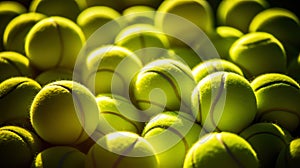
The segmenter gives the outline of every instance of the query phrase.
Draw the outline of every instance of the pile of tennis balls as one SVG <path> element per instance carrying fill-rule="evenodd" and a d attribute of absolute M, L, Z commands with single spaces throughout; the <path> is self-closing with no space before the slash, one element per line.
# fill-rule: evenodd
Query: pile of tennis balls
<path fill-rule="evenodd" d="M 29 0 L 25 1 L 0 1 L 0 157 L 0 167 L 65 168 L 106 168 L 110 167 L 155 168 L 238 167 L 297 168 L 300 164 L 300 23 L 298 14 L 281 6 L 277 6 L 266 0 L 100 0 Z M 199 37 L 194 28 L 199 29 L 205 36 Z M 209 42 L 207 46 L 202 46 L 205 40 Z"/>

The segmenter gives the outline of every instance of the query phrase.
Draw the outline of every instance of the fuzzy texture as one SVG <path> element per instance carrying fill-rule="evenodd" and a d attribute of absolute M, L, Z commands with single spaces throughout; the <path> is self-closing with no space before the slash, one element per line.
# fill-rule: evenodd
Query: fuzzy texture
<path fill-rule="evenodd" d="M 84 86 L 78 83 L 71 81 L 57 81 L 44 86 L 34 99 L 31 107 L 30 114 L 31 124 L 39 136 L 49 143 L 57 145 L 76 145 L 86 140 L 94 131 L 98 123 L 99 108 L 98 108 L 96 100 L 93 94 Z"/>
<path fill-rule="evenodd" d="M 274 122 L 278 124 L 288 130 L 292 132 L 298 128 L 300 124 L 300 106 L 298 102 L 300 101 L 300 97 L 299 84 L 295 80 L 288 76 L 283 74 L 274 73 L 265 74 L 260 76 L 256 78 L 251 82 L 251 86 L 255 92 L 255 94 L 257 101 L 258 112 L 256 118 L 257 121 L 267 121 Z"/>
<path fill-rule="evenodd" d="M 227 132 L 222 132 L 220 133 L 210 133 L 199 139 L 192 147 L 189 151 L 186 157 L 183 168 L 200 168 L 202 167 L 209 168 L 221 167 L 225 165 L 227 166 L 225 167 L 238 168 L 242 167 L 247 168 L 259 168 L 259 162 L 255 152 L 249 143 L 245 140 L 239 136 L 235 134 Z"/>

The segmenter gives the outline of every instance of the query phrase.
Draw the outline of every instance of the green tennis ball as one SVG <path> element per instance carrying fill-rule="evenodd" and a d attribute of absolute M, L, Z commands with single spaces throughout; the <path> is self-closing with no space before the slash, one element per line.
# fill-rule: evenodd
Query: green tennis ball
<path fill-rule="evenodd" d="M 221 25 L 234 27 L 240 30 L 244 33 L 248 33 L 249 26 L 253 18 L 259 13 L 264 10 L 268 8 L 269 6 L 268 2 L 265 0 L 225 0 L 221 1 L 218 7 L 216 12 L 217 14 L 217 20 L 220 26 Z"/>
<path fill-rule="evenodd" d="M 132 6 L 125 9 L 122 13 L 126 18 L 125 20 L 126 20 L 127 25 L 142 24 L 147 24 L 154 25 L 155 11 L 155 9 L 149 6 L 139 5 L 134 5 L 136 6 Z"/>
<path fill-rule="evenodd" d="M 61 80 L 72 80 L 73 74 L 73 72 L 72 71 L 68 69 L 59 68 L 56 68 L 52 69 L 46 70 L 42 72 L 35 77 L 35 81 L 36 81 L 41 85 L 43 86 L 49 83 Z"/>
<path fill-rule="evenodd" d="M 33 100 L 30 111 L 30 115 L 31 123 L 34 129 L 40 137 L 51 144 L 62 145 L 76 145 L 86 140 L 93 133 L 96 128 L 98 123 L 99 109 L 95 98 L 91 92 L 84 86 L 76 82 L 70 81 L 56 81 L 58 82 L 53 82 L 43 87 Z"/>
<path fill-rule="evenodd" d="M 3 1 L 1 2 L 0 3 L 0 19 L 1 17 L 0 24 L 0 51 L 3 51 L 4 49 L 3 40 L 4 30 L 5 32 L 6 27 L 13 18 L 21 14 L 26 12 L 27 10 L 23 5 L 17 2 L 13 1 Z"/>
<path fill-rule="evenodd" d="M 215 33 L 212 34 L 210 38 L 215 47 L 219 54 L 220 58 L 224 59 L 229 60 L 229 50 L 232 44 L 242 36 L 244 35 L 242 32 L 235 28 L 227 26 L 219 26 L 215 29 Z"/>
<path fill-rule="evenodd" d="M 243 72 L 242 71 L 238 66 L 231 62 L 223 59 L 211 59 L 200 63 L 192 69 L 192 73 L 196 82 L 197 83 L 201 81 L 206 76 L 215 72 L 223 71 L 228 72 L 232 72 L 237 74 L 243 76 Z"/>
<path fill-rule="evenodd" d="M 175 58 L 175 59 L 178 58 L 178 59 L 183 61 L 186 64 L 192 69 L 193 68 L 202 61 L 201 57 L 192 49 L 187 47 L 171 47 L 170 50 L 174 52 Z"/>
<path fill-rule="evenodd" d="M 70 167 L 75 168 L 80 168 L 84 167 L 86 158 L 86 155 L 75 148 L 74 147 L 66 146 L 53 146 L 55 147 L 50 147 L 44 150 L 39 153 L 38 154 L 33 161 L 31 167 L 34 168 L 55 168 L 53 167 L 68 168 Z"/>
<path fill-rule="evenodd" d="M 107 6 L 116 10 L 120 12 L 124 9 L 123 4 L 123 2 L 119 0 L 85 0 L 87 7 L 98 6 Z"/>
<path fill-rule="evenodd" d="M 142 134 L 143 137 L 150 142 L 154 149 L 159 162 L 159 167 L 163 167 L 182 168 L 184 160 L 186 154 L 190 148 L 199 138 L 200 134 L 207 133 L 202 131 L 202 127 L 196 123 L 194 123 L 193 117 L 188 114 L 181 112 L 169 111 L 167 112 L 163 112 L 151 118 L 149 122 L 147 122 Z"/>
<path fill-rule="evenodd" d="M 192 168 L 196 167 L 198 168 L 202 167 L 209 168 L 223 167 L 224 166 L 234 168 L 242 167 L 247 168 L 259 168 L 259 161 L 257 157 L 256 153 L 249 143 L 241 137 L 235 134 L 227 132 L 222 132 L 220 133 L 210 133 L 202 137 L 192 146 L 187 155 L 184 162 L 184 168 Z"/>
<path fill-rule="evenodd" d="M 260 76 L 256 78 L 251 82 L 251 86 L 254 90 L 257 101 L 257 105 L 258 111 L 256 118 L 257 121 L 267 121 L 274 122 L 286 129 L 292 132 L 296 130 L 300 125 L 300 106 L 298 102 L 300 101 L 300 97 L 299 84 L 295 80 L 288 76 L 283 74 L 274 73 L 265 74 Z"/>
<path fill-rule="evenodd" d="M 87 71 L 84 76 L 86 84 L 95 95 L 102 93 L 110 93 L 122 95 L 128 95 L 128 91 L 130 80 L 134 77 L 132 76 L 142 68 L 142 64 L 138 57 L 134 53 L 127 49 L 123 47 L 112 45 L 106 45 L 98 48 L 91 52 L 87 57 L 86 65 L 87 67 Z"/>
<path fill-rule="evenodd" d="M 112 8 L 105 6 L 95 6 L 87 8 L 81 12 L 77 18 L 77 23 L 81 28 L 85 34 L 86 38 L 90 37 L 94 32 L 102 26 L 111 21 L 117 19 L 121 17 L 120 13 L 115 10 Z M 110 24 L 110 29 L 111 33 L 116 34 L 121 30 L 121 24 L 116 21 Z"/>
<path fill-rule="evenodd" d="M 25 40 L 26 36 L 32 27 L 39 21 L 45 18 L 46 18 L 46 16 L 42 14 L 38 13 L 26 13 L 18 16 L 11 20 L 11 21 L 7 26 L 4 33 L 3 39 L 3 43 L 6 50 L 11 51 L 15 51 L 20 53 L 25 54 Z"/>
<path fill-rule="evenodd" d="M 81 7 L 79 5 L 76 0 L 62 0 L 64 1 L 58 0 L 32 0 L 31 5 L 30 3 L 29 11 L 38 13 L 42 13 L 48 16 L 60 16 L 76 21 L 77 16 L 78 16 L 81 11 Z"/>
<path fill-rule="evenodd" d="M 299 166 L 300 162 L 300 138 L 295 138 L 297 139 L 292 140 L 289 144 L 282 149 L 277 159 L 276 164 L 276 168 L 296 168 Z"/>
<path fill-rule="evenodd" d="M 145 0 L 121 0 L 123 3 L 123 7 L 125 8 L 129 8 L 129 7 L 142 5 L 151 7 L 156 9 L 164 0 L 151 0 L 153 1 Z"/>
<path fill-rule="evenodd" d="M 284 48 L 280 41 L 276 39 L 273 35 L 265 32 L 254 32 L 250 33 L 244 35 L 234 42 L 231 47 L 229 52 L 231 61 L 239 66 L 243 71 L 246 77 L 251 80 L 257 76 L 261 74 L 268 73 L 286 73 L 287 62 L 286 53 Z"/>
<path fill-rule="evenodd" d="M 237 133 L 241 131 L 248 126 L 253 122 L 257 112 L 256 98 L 254 92 L 249 83 L 244 77 L 235 73 L 222 71 L 224 72 L 216 72 L 208 75 L 200 81 L 195 89 L 192 94 L 192 106 L 193 112 L 197 118 L 197 121 L 208 131 L 225 131 L 230 132 Z"/>
<path fill-rule="evenodd" d="M 96 131 L 99 132 L 104 135 L 110 133 L 110 132 L 121 131 L 127 131 L 139 134 L 141 133 L 144 126 L 144 124 L 139 121 L 143 121 L 143 117 L 139 111 L 132 105 L 130 101 L 121 96 L 117 95 L 107 94 L 99 94 L 96 98 L 97 103 L 100 110 L 99 117 L 99 122 Z M 99 139 L 100 138 L 96 138 L 92 137 L 95 139 Z"/>
<path fill-rule="evenodd" d="M 7 126 L 3 127 L 0 127 L 0 156 L 1 167 L 6 167 L 4 168 L 13 167 L 30 167 L 31 163 L 34 158 L 36 154 L 42 150 L 42 143 L 38 137 L 38 136 L 31 132 L 23 128 L 15 126 Z"/>
<path fill-rule="evenodd" d="M 28 128 L 31 128 L 29 117 L 30 108 L 33 99 L 40 90 L 41 86 L 35 81 L 29 78 L 25 77 L 12 77 L 0 83 L 0 109 L 4 109 L 0 113 L 0 125 L 17 125 Z"/>
<path fill-rule="evenodd" d="M 45 70 L 58 67 L 67 68 L 72 70 L 75 64 L 77 56 L 81 48 L 85 42 L 85 38 L 83 33 L 79 26 L 70 20 L 69 19 L 57 16 L 56 16 L 43 19 L 33 26 L 29 32 L 26 38 L 25 43 L 25 50 L 26 54 L 34 66 L 41 70 Z"/>
<path fill-rule="evenodd" d="M 160 31 L 152 25 L 146 24 L 135 24 L 127 27 L 122 30 L 121 31 L 117 36 L 115 40 L 115 44 L 126 48 L 136 53 L 144 64 L 146 64 L 154 60 L 159 58 L 163 55 L 164 55 L 166 51 L 169 47 L 169 42 L 167 36 L 166 36 Z"/>
<path fill-rule="evenodd" d="M 174 60 L 170 59 L 160 59 L 150 63 L 145 66 L 140 70 L 132 81 L 130 87 L 130 95 L 132 100 L 135 105 L 143 111 L 144 115 L 150 117 L 163 111 L 179 111 L 190 112 L 191 100 L 191 94 L 196 85 L 190 69 L 188 66 L 179 61 Z"/>
<path fill-rule="evenodd" d="M 30 64 L 28 58 L 23 55 L 16 52 L 8 51 L 2 51 L 4 52 L 0 52 L 0 74 L 1 74 L 0 78 L 0 82 L 1 82 L 9 78 L 14 77 L 20 76 L 27 77 L 33 77 L 35 73 L 34 70 Z"/>
<path fill-rule="evenodd" d="M 298 82 L 300 82 L 300 52 L 299 52 L 297 57 L 292 60 L 288 66 L 287 74 Z"/>
<path fill-rule="evenodd" d="M 276 124 L 270 123 L 256 123 L 243 130 L 240 134 L 240 136 L 244 138 L 253 148 L 256 151 L 258 159 L 260 160 L 260 163 L 261 167 L 275 167 L 276 160 L 278 156 L 280 151 L 292 140 L 290 133 L 286 131 L 280 127 Z"/>
<path fill-rule="evenodd" d="M 132 167 L 155 168 L 159 167 L 157 158 L 155 154 L 154 150 L 151 144 L 146 140 L 138 135 L 134 133 L 128 132 L 124 132 L 114 132 L 106 135 L 98 140 L 90 149 L 87 155 L 86 167 L 93 168 L 112 167 L 125 168 Z"/>

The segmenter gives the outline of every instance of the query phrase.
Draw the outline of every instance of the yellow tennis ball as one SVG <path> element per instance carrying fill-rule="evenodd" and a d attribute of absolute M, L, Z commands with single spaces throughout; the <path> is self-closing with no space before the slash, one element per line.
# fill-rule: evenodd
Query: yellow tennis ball
<path fill-rule="evenodd" d="M 157 8 L 164 0 L 151 0 L 153 1 L 145 0 L 121 0 L 123 3 L 123 7 L 126 8 L 134 6 L 142 5 L 147 6 L 149 6 L 153 8 Z"/>
<path fill-rule="evenodd" d="M 52 69 L 46 70 L 40 73 L 35 77 L 35 81 L 36 81 L 41 85 L 43 86 L 49 83 L 61 80 L 72 80 L 73 76 L 73 72 L 71 70 L 62 68 L 56 68 Z"/>
<path fill-rule="evenodd" d="M 124 168 L 133 167 L 154 168 L 158 168 L 159 164 L 153 148 L 151 144 L 146 140 L 135 133 L 119 131 L 120 132 L 114 132 L 106 135 L 98 140 L 90 149 L 87 155 L 86 167 L 92 168 L 113 167 Z"/>
<path fill-rule="evenodd" d="M 126 21 L 127 25 L 140 24 L 147 24 L 154 25 L 155 11 L 155 9 L 149 6 L 141 5 L 136 5 L 126 8 L 122 13 L 125 18 L 126 16 Z"/>
<path fill-rule="evenodd" d="M 14 51 L 18 52 L 22 54 L 25 54 L 25 40 L 26 36 L 32 27 L 39 21 L 45 18 L 46 18 L 46 16 L 42 14 L 38 13 L 26 13 L 18 16 L 13 19 L 7 26 L 4 33 L 3 39 L 3 43 L 6 50 L 10 51 Z"/>
<path fill-rule="evenodd" d="M 300 138 L 295 138 L 286 146 L 281 151 L 278 157 L 276 163 L 276 167 L 274 168 L 296 168 L 299 166 L 300 162 Z"/>
<path fill-rule="evenodd" d="M 85 38 L 83 33 L 79 26 L 70 20 L 69 19 L 57 16 L 54 16 L 43 19 L 33 26 L 26 37 L 25 44 L 25 50 L 26 54 L 31 62 L 34 66 L 41 70 L 45 70 L 58 67 L 67 68 L 73 70 L 77 57 L 81 48 L 85 42 Z"/>
<path fill-rule="evenodd" d="M 53 82 L 43 87 L 33 100 L 30 111 L 30 115 L 31 123 L 34 129 L 40 137 L 51 144 L 64 145 L 76 145 L 86 140 L 94 131 L 98 123 L 99 116 L 99 111 L 96 100 L 93 94 L 83 85 L 73 81 L 56 81 L 58 82 Z"/>
<path fill-rule="evenodd" d="M 0 83 L 0 109 L 2 109 L 0 115 L 0 125 L 17 125 L 28 128 L 31 128 L 30 120 L 29 116 L 30 108 L 33 99 L 40 90 L 41 90 L 41 86 L 37 82 L 32 79 L 25 77 L 12 77 Z"/>
<path fill-rule="evenodd" d="M 87 7 L 98 6 L 107 6 L 116 10 L 120 12 L 124 9 L 123 4 L 123 2 L 119 0 L 85 0 Z"/>
<path fill-rule="evenodd" d="M 182 61 L 182 62 L 188 65 L 191 69 L 193 68 L 202 61 L 201 57 L 192 49 L 188 47 L 170 47 L 170 51 L 173 51 L 175 59 L 183 60 Z"/>
<path fill-rule="evenodd" d="M 0 156 L 1 167 L 9 168 L 16 167 L 30 167 L 32 162 L 34 158 L 37 154 L 39 152 L 42 150 L 42 143 L 38 136 L 32 132 L 20 127 L 14 126 L 6 126 L 4 127 L 0 127 L 0 152 L 1 158 Z"/>
<path fill-rule="evenodd" d="M 75 148 L 74 147 L 66 146 L 55 146 L 47 148 L 39 153 L 38 154 L 33 161 L 31 167 L 34 168 L 52 168 L 56 167 L 65 168 L 71 168 L 69 167 L 76 168 L 83 168 L 85 164 L 86 156 L 86 155 Z"/>
<path fill-rule="evenodd" d="M 194 122 L 194 117 L 186 113 L 175 111 L 167 111 L 159 114 L 150 119 L 147 123 L 143 131 L 142 135 L 153 147 L 156 153 L 159 163 L 159 167 L 164 167 L 181 168 L 183 165 L 185 156 L 192 145 L 198 140 L 200 136 L 207 132 L 203 131 L 201 126 Z"/>

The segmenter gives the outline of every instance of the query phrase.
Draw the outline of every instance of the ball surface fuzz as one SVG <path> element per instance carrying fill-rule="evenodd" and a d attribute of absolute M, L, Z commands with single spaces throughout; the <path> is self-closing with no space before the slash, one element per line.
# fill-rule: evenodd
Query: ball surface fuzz
<path fill-rule="evenodd" d="M 133 167 L 154 168 L 158 168 L 158 161 L 153 148 L 150 143 L 143 138 L 136 134 L 128 132 L 124 132 L 116 132 L 108 134 L 98 140 L 96 144 L 91 147 L 87 155 L 86 167 L 92 168 L 113 167 L 124 168 Z"/>
<path fill-rule="evenodd" d="M 37 154 L 37 155 L 33 161 L 31 167 L 34 168 L 52 168 L 56 167 L 65 168 L 71 168 L 69 167 L 76 168 L 83 168 L 85 164 L 86 156 L 86 155 L 75 148 L 74 147 L 66 146 L 54 146 L 46 149 Z"/>
<path fill-rule="evenodd" d="M 168 59 L 160 59 L 150 63 L 143 67 L 131 82 L 130 91 L 130 95 L 133 103 L 144 112 L 146 116 L 150 117 L 163 111 L 181 111 L 190 112 L 190 108 L 191 100 L 190 96 L 192 92 L 196 85 L 190 69 L 188 66 L 179 61 Z"/>
<path fill-rule="evenodd" d="M 26 37 L 25 44 L 25 50 L 26 54 L 33 65 L 42 70 L 59 67 L 66 68 L 73 70 L 77 57 L 77 56 L 85 41 L 85 37 L 80 27 L 70 20 L 69 19 L 57 16 L 54 16 L 43 19 L 33 26 Z"/>
<path fill-rule="evenodd" d="M 300 104 L 298 103 L 300 100 L 300 95 L 299 84 L 295 80 L 288 76 L 283 74 L 273 73 L 267 73 L 269 74 L 264 74 L 256 78 L 251 82 L 251 86 L 254 90 L 257 101 L 257 106 L 258 110 L 256 118 L 257 121 L 265 121 L 274 122 L 286 129 L 292 132 L 299 128 L 300 124 Z"/>
<path fill-rule="evenodd" d="M 246 77 L 251 80 L 255 77 L 261 74 L 268 73 L 286 73 L 287 62 L 286 53 L 284 48 L 280 41 L 270 34 L 265 32 L 254 32 L 250 33 L 244 35 L 234 42 L 231 47 L 229 51 L 230 59 L 232 62 L 236 64 L 243 70 Z"/>
<path fill-rule="evenodd" d="M 241 137 L 235 134 L 227 132 L 223 132 L 219 133 L 210 133 L 200 138 L 191 148 L 186 156 L 183 168 L 202 168 L 200 167 L 211 168 L 221 167 L 226 165 L 226 167 L 237 168 L 241 167 L 248 168 L 259 168 L 259 162 L 255 152 L 249 143 Z"/>
<path fill-rule="evenodd" d="M 299 166 L 300 162 L 300 138 L 296 138 L 290 142 L 284 149 L 282 149 L 278 157 L 276 164 L 276 168 L 296 168 Z"/>
<path fill-rule="evenodd" d="M 86 87 L 76 82 L 70 81 L 56 81 L 58 82 L 53 82 L 43 87 L 35 97 L 31 106 L 30 115 L 31 123 L 34 129 L 40 137 L 51 144 L 60 145 L 76 145 L 86 140 L 94 131 L 98 123 L 99 116 L 99 111 L 95 97 Z"/>
<path fill-rule="evenodd" d="M 228 72 L 216 72 L 207 76 L 200 81 L 192 94 L 192 102 L 193 114 L 197 117 L 197 121 L 208 131 L 225 131 L 237 133 L 244 129 L 252 123 L 255 117 L 257 112 L 256 99 L 253 91 L 249 82 L 245 78 L 240 75 L 234 73 Z"/>

